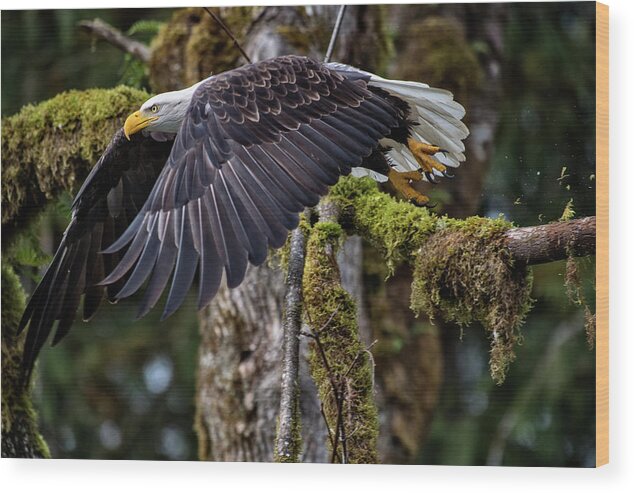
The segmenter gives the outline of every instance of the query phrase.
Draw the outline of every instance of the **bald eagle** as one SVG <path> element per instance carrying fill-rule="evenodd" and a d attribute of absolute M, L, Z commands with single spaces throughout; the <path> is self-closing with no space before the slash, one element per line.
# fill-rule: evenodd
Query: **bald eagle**
<path fill-rule="evenodd" d="M 469 132 L 461 120 L 465 112 L 449 92 L 416 82 L 388 80 L 346 65 L 320 62 L 301 56 L 280 56 L 215 75 L 188 88 L 153 96 L 126 120 L 88 176 L 73 201 L 71 220 L 51 263 L 31 297 L 19 325 L 20 332 L 28 326 L 23 359 L 24 381 L 28 382 L 36 356 L 57 323 L 52 345 L 57 343 L 69 332 L 83 295 L 83 319 L 90 320 L 104 296 L 113 302 L 131 295 L 146 285 L 137 316 L 142 317 L 155 305 L 171 278 L 163 319 L 178 309 L 198 273 L 198 308 L 202 308 L 214 298 L 224 274 L 229 289 L 240 285 L 248 263 L 258 266 L 265 261 L 269 248 L 281 248 L 305 207 L 315 206 L 341 175 L 370 176 L 379 181 L 390 180 L 405 198 L 423 207 L 429 200 L 413 188 L 410 182 L 449 175 L 446 168 L 458 166 L 464 159 L 464 140 Z"/>

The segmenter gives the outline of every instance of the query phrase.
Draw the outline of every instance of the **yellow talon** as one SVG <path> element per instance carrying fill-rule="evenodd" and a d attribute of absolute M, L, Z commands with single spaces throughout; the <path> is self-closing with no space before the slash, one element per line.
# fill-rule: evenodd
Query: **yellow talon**
<path fill-rule="evenodd" d="M 446 166 L 437 161 L 433 156 L 435 154 L 441 151 L 440 147 L 419 142 L 410 137 L 408 140 L 408 147 L 416 159 L 416 160 L 421 167 L 423 171 L 433 174 L 433 170 L 438 170 L 440 173 L 445 174 L 447 170 Z"/>
<path fill-rule="evenodd" d="M 392 169 L 388 173 L 388 179 L 395 189 L 405 197 L 409 201 L 419 206 L 425 206 L 429 203 L 429 198 L 414 189 L 411 184 L 412 181 L 416 182 L 422 180 L 422 175 L 419 171 L 399 172 Z"/>

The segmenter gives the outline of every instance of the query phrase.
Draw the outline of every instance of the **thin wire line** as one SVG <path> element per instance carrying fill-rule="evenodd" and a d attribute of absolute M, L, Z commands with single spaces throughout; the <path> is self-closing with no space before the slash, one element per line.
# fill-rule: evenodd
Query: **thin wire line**
<path fill-rule="evenodd" d="M 341 26 L 344 15 L 346 9 L 346 5 L 341 5 L 339 10 L 333 31 L 326 54 L 324 58 L 324 63 L 328 63 L 330 60 L 335 47 L 336 42 Z"/>

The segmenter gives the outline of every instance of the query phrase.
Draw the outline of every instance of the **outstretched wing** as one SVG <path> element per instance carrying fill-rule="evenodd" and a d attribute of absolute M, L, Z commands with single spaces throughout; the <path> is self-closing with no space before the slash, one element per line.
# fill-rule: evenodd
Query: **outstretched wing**
<path fill-rule="evenodd" d="M 126 254 L 105 283 L 116 282 L 131 271 L 130 277 L 116 298 L 131 296 L 149 279 L 139 311 L 141 317 L 154 306 L 174 272 L 163 316 L 168 316 L 181 304 L 198 270 L 199 274 L 198 307 L 206 305 L 217 292 L 224 270 L 228 287 L 235 287 L 243 280 L 248 262 L 258 266 L 266 259 L 268 247 L 282 247 L 289 231 L 297 226 L 299 214 L 305 207 L 313 206 L 341 176 L 347 174 L 377 147 L 379 139 L 388 134 L 404 116 L 400 111 L 367 89 L 367 79 L 352 80 L 311 59 L 294 56 L 285 56 L 249 65 L 212 77 L 197 88 L 166 165 L 141 212 L 121 238 L 107 251 L 115 251 L 129 244 Z"/>
<path fill-rule="evenodd" d="M 150 137 L 135 135 L 129 142 L 120 129 L 114 136 L 104 153 L 91 171 L 74 200 L 72 206 L 72 217 L 52 261 L 30 299 L 20 322 L 19 332 L 28 326 L 22 363 L 23 381 L 27 383 L 37 355 L 52 331 L 55 323 L 59 321 L 52 343 L 56 344 L 65 336 L 74 321 L 83 295 L 83 317 L 86 321 L 94 314 L 105 294 L 113 301 L 119 286 L 113 285 L 106 288 L 98 284 L 114 267 L 120 259 L 120 254 L 106 255 L 100 253 L 123 233 L 141 209 L 169 155 L 173 141 L 157 142 Z"/>

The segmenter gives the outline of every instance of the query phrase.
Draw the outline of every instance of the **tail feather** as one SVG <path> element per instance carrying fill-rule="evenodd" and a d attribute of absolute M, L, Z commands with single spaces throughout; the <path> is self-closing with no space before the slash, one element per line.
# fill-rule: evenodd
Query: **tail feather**
<path fill-rule="evenodd" d="M 402 97 L 410 106 L 412 112 L 411 119 L 419 124 L 418 126 L 423 138 L 432 144 L 448 148 L 440 142 L 434 142 L 433 138 L 437 138 L 436 133 L 442 134 L 445 140 L 452 142 L 449 146 L 459 150 L 454 151 L 459 152 L 465 149 L 462 140 L 468 136 L 469 132 L 466 126 L 460 119 L 464 114 L 465 110 L 460 104 L 453 100 L 444 100 L 434 99 L 437 94 L 433 88 L 419 87 L 416 95 L 411 95 L 409 91 L 400 92 L 394 89 L 395 95 Z M 427 127 L 432 129 L 429 134 L 419 127 Z"/>
<path fill-rule="evenodd" d="M 375 85 L 406 101 L 410 107 L 410 118 L 415 124 L 411 129 L 413 137 L 422 142 L 438 146 L 446 152 L 436 153 L 435 158 L 444 165 L 451 167 L 458 167 L 465 159 L 464 151 L 465 147 L 463 142 L 469 134 L 468 128 L 461 120 L 465 114 L 465 108 L 454 100 L 451 92 L 443 89 L 433 88 L 423 83 L 410 81 L 388 80 L 375 75 L 371 75 L 370 84 Z M 417 162 L 406 145 L 396 143 L 388 154 L 400 171 L 407 171 L 419 169 Z"/>

